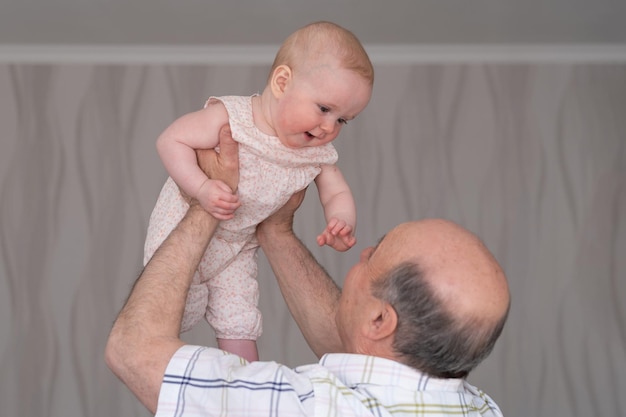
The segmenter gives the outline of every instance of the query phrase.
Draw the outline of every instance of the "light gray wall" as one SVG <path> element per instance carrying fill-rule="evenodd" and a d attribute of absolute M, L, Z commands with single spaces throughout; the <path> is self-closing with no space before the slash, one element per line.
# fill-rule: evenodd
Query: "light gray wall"
<path fill-rule="evenodd" d="M 469 379 L 494 397 L 508 417 L 626 416 L 626 313 L 622 303 L 626 289 L 626 64 L 622 63 L 541 63 L 377 64 L 375 92 L 370 105 L 358 119 L 350 123 L 337 141 L 341 167 L 354 191 L 359 209 L 358 245 L 344 255 L 315 247 L 314 237 L 322 227 L 322 214 L 312 189 L 297 217 L 297 232 L 339 284 L 362 248 L 371 244 L 398 222 L 426 217 L 442 217 L 454 220 L 478 234 L 501 262 L 509 278 L 513 300 L 510 319 L 493 354 Z M 0 416 L 34 417 L 148 415 L 103 363 L 103 349 L 110 326 L 138 273 L 148 217 L 165 175 L 154 149 L 155 138 L 176 116 L 200 107 L 208 95 L 256 93 L 263 86 L 267 66 L 170 65 L 0 64 L 0 125 L 3 129 L 0 167 Z M 288 313 L 263 257 L 259 275 L 265 332 L 259 342 L 262 357 L 294 365 L 314 360 Z M 202 325 L 184 336 L 189 342 L 213 343 L 209 329 Z"/>

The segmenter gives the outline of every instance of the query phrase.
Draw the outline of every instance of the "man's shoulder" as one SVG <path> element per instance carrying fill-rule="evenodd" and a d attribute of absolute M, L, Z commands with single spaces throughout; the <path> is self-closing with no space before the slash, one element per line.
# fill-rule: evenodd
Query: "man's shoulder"
<path fill-rule="evenodd" d="M 307 380 L 311 371 L 323 369 L 318 363 L 293 369 L 280 363 L 272 361 L 261 361 L 249 362 L 240 356 L 212 347 L 189 345 L 183 345 L 172 357 L 167 367 L 165 375 L 164 382 L 185 381 L 191 378 L 208 379 L 219 379 L 223 378 L 262 382 L 267 381 L 271 382 L 283 379 L 290 381 Z"/>
<path fill-rule="evenodd" d="M 236 411 L 242 415 L 312 415 L 314 397 L 313 388 L 308 378 L 279 363 L 260 361 L 250 363 L 240 357 L 215 348 L 187 345 L 180 348 L 173 356 L 166 370 L 159 397 L 159 416 L 181 415 L 187 412 L 192 414 L 200 410 L 221 410 L 225 415 Z"/>

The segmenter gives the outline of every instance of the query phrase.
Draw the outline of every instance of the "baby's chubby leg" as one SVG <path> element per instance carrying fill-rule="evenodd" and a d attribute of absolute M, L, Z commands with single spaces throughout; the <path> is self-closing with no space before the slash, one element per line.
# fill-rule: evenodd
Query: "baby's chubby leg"
<path fill-rule="evenodd" d="M 215 331 L 220 348 L 243 357 L 249 361 L 258 360 L 256 340 L 262 333 L 262 318 L 258 306 L 258 284 L 256 278 L 257 273 L 256 248 L 244 250 L 220 273 L 208 281 L 209 287 L 208 307 L 206 311 L 206 318 Z"/>
<path fill-rule="evenodd" d="M 259 358 L 258 353 L 256 342 L 255 340 L 236 339 L 224 339 L 218 338 L 217 340 L 219 348 L 242 357 L 249 362 L 258 361 Z"/>

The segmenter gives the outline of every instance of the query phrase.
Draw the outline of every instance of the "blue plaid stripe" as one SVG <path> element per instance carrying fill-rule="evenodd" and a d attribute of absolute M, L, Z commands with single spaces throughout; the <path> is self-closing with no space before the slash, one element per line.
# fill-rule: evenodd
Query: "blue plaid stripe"
<path fill-rule="evenodd" d="M 234 380 L 228 380 L 220 378 L 214 379 L 210 379 L 198 378 L 165 374 L 163 384 L 171 384 L 185 386 L 192 386 L 197 388 L 216 389 L 244 389 L 252 391 L 296 392 L 288 382 L 279 382 L 269 381 L 261 383 L 238 379 Z"/>

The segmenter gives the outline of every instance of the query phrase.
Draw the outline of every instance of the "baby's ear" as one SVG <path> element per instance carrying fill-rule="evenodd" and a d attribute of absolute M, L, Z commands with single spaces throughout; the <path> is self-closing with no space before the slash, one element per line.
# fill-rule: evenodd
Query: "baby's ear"
<path fill-rule="evenodd" d="M 274 96 L 278 98 L 283 94 L 287 86 L 291 79 L 292 75 L 292 71 L 290 67 L 284 64 L 275 68 L 272 74 L 270 82 L 271 89 Z"/>

